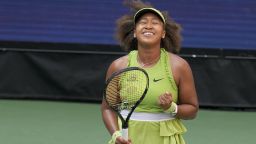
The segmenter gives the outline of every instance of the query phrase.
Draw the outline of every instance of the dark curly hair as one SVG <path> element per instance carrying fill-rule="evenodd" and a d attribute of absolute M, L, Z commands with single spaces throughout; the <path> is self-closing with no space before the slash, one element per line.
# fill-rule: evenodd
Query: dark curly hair
<path fill-rule="evenodd" d="M 119 42 L 121 47 L 126 51 L 137 50 L 137 39 L 134 38 L 134 30 L 135 26 L 134 19 L 134 14 L 139 10 L 142 8 L 154 7 L 149 3 L 145 3 L 139 0 L 125 0 L 123 4 L 131 8 L 131 13 L 123 16 L 117 20 L 116 38 Z M 165 38 L 162 39 L 161 43 L 161 47 L 172 53 L 177 53 L 180 51 L 181 45 L 181 40 L 182 38 L 180 34 L 181 29 L 180 25 L 170 18 L 167 11 L 161 11 L 166 21 L 165 27 L 166 35 L 165 33 Z"/>

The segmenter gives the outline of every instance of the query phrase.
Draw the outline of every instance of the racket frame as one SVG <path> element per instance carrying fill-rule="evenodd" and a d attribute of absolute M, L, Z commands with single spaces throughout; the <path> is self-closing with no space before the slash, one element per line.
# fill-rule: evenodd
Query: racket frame
<path fill-rule="evenodd" d="M 139 104 L 141 103 L 145 96 L 148 90 L 149 84 L 149 77 L 147 72 L 143 69 L 139 67 L 129 67 L 122 69 L 113 73 L 106 81 L 104 88 L 103 96 L 105 100 L 109 106 L 118 116 L 121 120 L 122 124 L 122 134 L 125 139 L 128 139 L 128 123 L 131 116 L 134 111 Z M 133 70 L 137 70 L 141 71 L 145 74 L 146 78 L 146 84 L 145 89 L 141 97 L 140 98 L 131 109 L 128 114 L 126 118 L 123 118 L 123 117 L 120 112 L 112 107 L 111 106 L 107 100 L 106 97 L 106 90 L 109 83 L 112 79 L 121 74 L 128 71 L 132 71 Z"/>

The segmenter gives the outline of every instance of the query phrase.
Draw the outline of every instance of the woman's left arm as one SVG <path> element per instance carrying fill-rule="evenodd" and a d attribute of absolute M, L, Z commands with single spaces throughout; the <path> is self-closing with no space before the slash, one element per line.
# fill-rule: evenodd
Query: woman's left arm
<path fill-rule="evenodd" d="M 198 100 L 196 90 L 193 76 L 192 71 L 188 63 L 184 59 L 180 58 L 179 57 L 178 67 L 175 68 L 177 68 L 179 73 L 178 76 L 178 104 L 178 110 L 176 116 L 177 118 L 184 119 L 191 119 L 195 118 L 199 108 Z"/>

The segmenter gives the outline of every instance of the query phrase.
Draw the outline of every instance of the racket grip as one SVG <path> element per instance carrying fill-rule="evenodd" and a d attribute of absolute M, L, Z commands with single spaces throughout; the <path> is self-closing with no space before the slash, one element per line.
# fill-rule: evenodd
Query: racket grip
<path fill-rule="evenodd" d="M 124 128 L 126 129 L 122 129 L 122 137 L 126 140 L 128 140 L 128 128 Z"/>

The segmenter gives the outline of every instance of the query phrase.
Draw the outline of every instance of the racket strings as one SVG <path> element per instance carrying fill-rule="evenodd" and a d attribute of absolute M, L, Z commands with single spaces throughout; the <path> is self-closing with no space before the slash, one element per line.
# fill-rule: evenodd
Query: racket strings
<path fill-rule="evenodd" d="M 110 80 L 106 90 L 106 99 L 111 107 L 116 110 L 119 111 L 125 109 L 132 109 L 143 95 L 144 92 L 146 88 L 147 78 L 143 72 L 138 70 L 133 70 L 129 71 L 126 71 L 116 76 Z"/>
<path fill-rule="evenodd" d="M 128 71 L 127 73 L 123 73 L 121 77 L 120 84 L 121 89 L 120 90 L 120 96 L 123 103 L 121 109 L 131 109 L 137 102 L 142 96 L 144 92 L 146 86 L 145 85 L 146 78 L 144 73 L 142 71 L 136 70 L 132 70 L 134 71 Z"/>
<path fill-rule="evenodd" d="M 119 91 L 120 88 L 119 87 L 120 75 L 117 76 L 112 79 L 111 80 L 108 85 L 106 91 L 106 99 L 111 107 L 112 107 L 116 110 L 118 110 L 122 102 L 120 98 Z"/>

